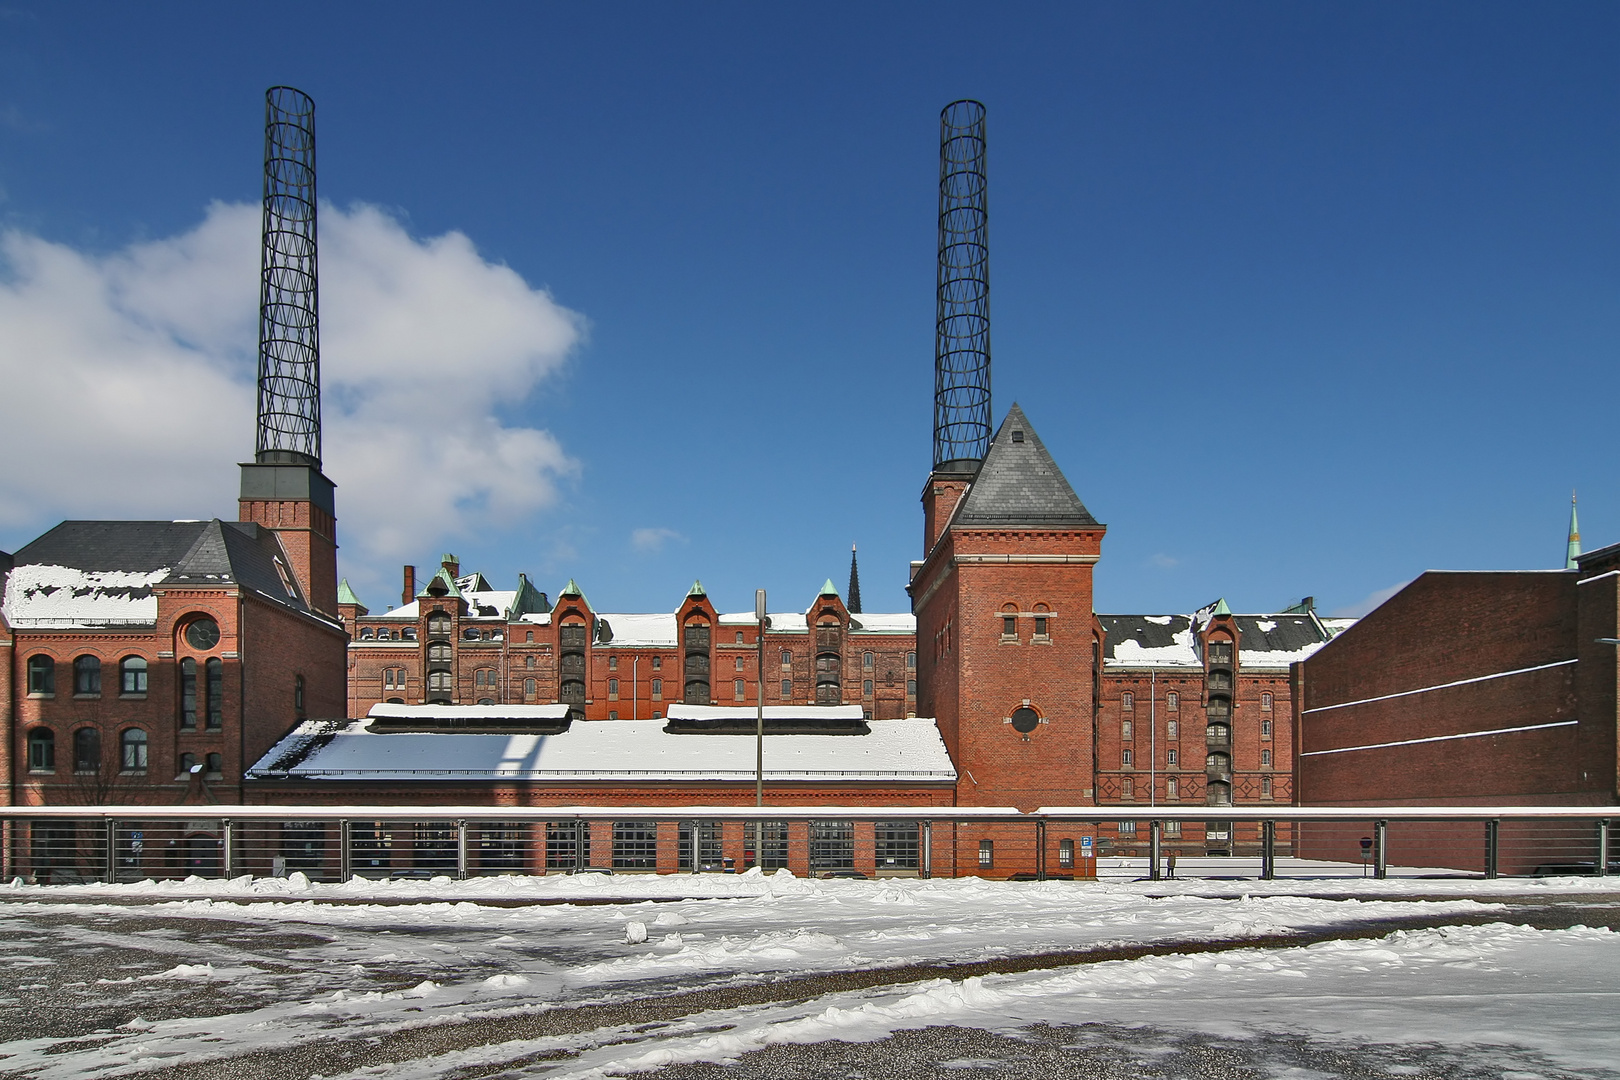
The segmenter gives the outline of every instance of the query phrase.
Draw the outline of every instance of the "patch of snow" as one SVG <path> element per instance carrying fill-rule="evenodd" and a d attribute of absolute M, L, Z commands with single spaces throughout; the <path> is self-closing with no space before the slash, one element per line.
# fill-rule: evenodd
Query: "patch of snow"
<path fill-rule="evenodd" d="M 83 570 L 47 564 L 23 564 L 8 572 L 3 611 L 8 622 L 14 626 L 55 627 L 155 624 L 157 616 L 157 599 L 151 590 L 171 573 L 172 567 L 140 572 Z"/>

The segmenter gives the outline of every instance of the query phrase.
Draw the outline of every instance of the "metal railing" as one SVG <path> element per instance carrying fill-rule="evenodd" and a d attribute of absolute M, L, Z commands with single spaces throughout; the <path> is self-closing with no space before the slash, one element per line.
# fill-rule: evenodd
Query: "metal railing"
<path fill-rule="evenodd" d="M 1620 845 L 1610 826 L 1620 807 L 1055 807 L 1024 814 L 1012 808 L 916 807 L 557 806 L 533 807 L 355 805 L 318 807 L 207 805 L 0 807 L 0 878 L 45 883 L 303 875 L 315 881 L 597 872 L 663 873 L 786 868 L 800 876 L 875 877 L 889 876 L 1054 879 L 1202 877 L 1305 878 L 1477 878 L 1620 873 Z"/>

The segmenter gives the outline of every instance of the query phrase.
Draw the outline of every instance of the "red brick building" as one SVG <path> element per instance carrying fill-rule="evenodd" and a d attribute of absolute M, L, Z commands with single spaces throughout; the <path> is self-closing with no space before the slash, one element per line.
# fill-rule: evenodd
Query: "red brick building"
<path fill-rule="evenodd" d="M 0 720 L 4 727 L 5 803 L 68 804 L 241 801 L 243 771 L 305 716 L 332 716 L 344 708 L 344 629 L 336 617 L 335 523 L 330 482 L 314 466 L 283 464 L 244 464 L 240 521 L 66 521 L 3 560 L 6 573 L 0 587 Z"/>
<path fill-rule="evenodd" d="M 1295 670 L 1299 748 L 1296 785 L 1301 804 L 1377 805 L 1605 805 L 1620 802 L 1620 770 L 1617 766 L 1617 690 L 1620 662 L 1613 639 L 1620 638 L 1620 544 L 1574 558 L 1574 568 L 1554 571 L 1426 572 Z"/>

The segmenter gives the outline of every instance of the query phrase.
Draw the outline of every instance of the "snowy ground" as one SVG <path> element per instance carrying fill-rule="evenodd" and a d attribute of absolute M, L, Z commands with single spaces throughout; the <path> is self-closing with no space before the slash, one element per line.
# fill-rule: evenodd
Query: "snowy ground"
<path fill-rule="evenodd" d="M 597 876 L 315 885 L 297 879 L 0 889 L 0 1072 L 48 1079 L 125 1075 L 327 1077 L 605 1076 L 654 1069 L 699 1077 L 706 1062 L 739 1061 L 739 1075 L 880 1075 L 902 1060 L 965 1075 L 1063 1075 L 1160 1075 L 1225 1075 L 1209 1063 L 1225 1053 L 1237 1075 L 1620 1076 L 1620 1036 L 1612 1020 L 1620 984 L 1620 883 L 1603 879 L 1230 881 L 1009 883 L 963 880 L 814 881 L 758 873 L 671 878 Z"/>

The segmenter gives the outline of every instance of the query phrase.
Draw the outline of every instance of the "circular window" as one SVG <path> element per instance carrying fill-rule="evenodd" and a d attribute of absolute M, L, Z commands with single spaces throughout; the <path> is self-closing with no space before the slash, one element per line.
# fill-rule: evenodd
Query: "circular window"
<path fill-rule="evenodd" d="M 210 650 L 220 641 L 220 630 L 218 624 L 212 619 L 206 617 L 197 619 L 188 624 L 184 633 L 187 643 L 199 650 Z"/>
<path fill-rule="evenodd" d="M 1026 706 L 1016 709 L 1013 713 L 1011 719 L 1012 725 L 1016 731 L 1025 734 L 1032 732 L 1039 725 L 1039 717 L 1034 709 Z"/>

